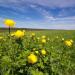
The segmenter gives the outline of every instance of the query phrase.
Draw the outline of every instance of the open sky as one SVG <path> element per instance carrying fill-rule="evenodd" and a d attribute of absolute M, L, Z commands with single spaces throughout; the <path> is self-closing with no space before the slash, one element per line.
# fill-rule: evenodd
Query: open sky
<path fill-rule="evenodd" d="M 6 19 L 11 19 L 15 20 L 16 23 L 16 27 L 20 27 L 24 28 L 22 27 L 29 28 L 38 28 L 53 29 L 75 29 L 75 0 L 0 0 L 0 27 L 5 27 L 4 23 L 3 25 L 3 20 Z"/>

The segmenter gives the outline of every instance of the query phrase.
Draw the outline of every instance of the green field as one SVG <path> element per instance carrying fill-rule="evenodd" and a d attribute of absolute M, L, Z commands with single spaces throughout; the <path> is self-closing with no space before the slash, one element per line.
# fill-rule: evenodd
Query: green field
<path fill-rule="evenodd" d="M 8 30 L 0 30 L 0 75 L 75 75 L 75 30 L 27 30 L 23 33 L 26 34 L 22 37 L 17 38 L 16 35 L 12 36 L 11 35 L 12 32 L 14 32 L 14 30 L 11 30 L 11 32 L 9 35 Z M 30 60 L 28 58 L 29 55 L 33 53 L 36 57 L 37 55 L 37 61 L 34 63 L 30 63 L 33 62 L 33 59 L 35 59 L 34 62 L 36 60 L 33 56 L 32 60 Z M 67 41 L 71 40 L 72 41 L 69 45 L 64 43 L 66 42 L 65 41 L 69 40 Z M 46 52 L 46 54 L 42 54 L 41 51 L 43 48 Z M 43 43 L 41 43 L 42 39 L 45 39 L 47 41 Z M 32 33 L 35 33 L 35 35 L 32 35 Z M 42 36 L 46 36 L 44 37 L 42 38 Z M 17 35 L 19 35 L 18 33 Z"/>

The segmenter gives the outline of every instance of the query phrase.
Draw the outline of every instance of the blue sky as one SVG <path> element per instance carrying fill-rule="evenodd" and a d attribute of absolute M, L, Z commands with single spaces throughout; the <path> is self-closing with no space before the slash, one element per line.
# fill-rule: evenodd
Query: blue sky
<path fill-rule="evenodd" d="M 16 21 L 16 27 L 20 27 L 24 28 L 22 27 L 29 28 L 37 28 L 52 29 L 75 29 L 75 0 L 0 0 L 0 27 L 5 27 L 5 25 L 3 23 L 4 19 L 12 19 Z"/>

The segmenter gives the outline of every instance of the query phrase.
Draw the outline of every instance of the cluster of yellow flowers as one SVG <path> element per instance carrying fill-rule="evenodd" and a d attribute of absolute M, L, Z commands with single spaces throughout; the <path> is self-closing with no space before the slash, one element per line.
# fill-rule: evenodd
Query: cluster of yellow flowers
<path fill-rule="evenodd" d="M 31 53 L 28 57 L 28 63 L 35 64 L 37 61 L 38 63 L 38 57 L 37 54 L 38 56 L 40 52 L 42 56 L 45 56 L 47 52 L 46 51 L 45 49 L 37 50 L 37 48 L 33 48 L 32 51 L 33 49 L 33 53 Z M 40 45 L 47 43 L 46 42 L 46 36 L 42 35 L 44 36 L 38 37 L 35 39 L 40 40 L 39 43 L 40 41 Z M 31 33 L 31 37 L 34 38 L 35 38 L 35 33 Z"/>
<path fill-rule="evenodd" d="M 31 53 L 28 57 L 28 63 L 34 64 L 38 61 L 38 57 L 33 53 Z M 45 51 L 47 50 L 43 49 L 41 50 L 41 54 L 45 56 L 47 52 Z M 35 51 L 36 54 L 40 53 L 38 52 L 40 51 Z"/>
<path fill-rule="evenodd" d="M 72 40 L 67 40 L 65 41 L 65 45 L 71 47 L 73 44 L 73 40 L 71 39 Z"/>
<path fill-rule="evenodd" d="M 47 42 L 46 38 L 47 37 L 43 35 L 41 38 L 41 43 L 45 44 Z"/>

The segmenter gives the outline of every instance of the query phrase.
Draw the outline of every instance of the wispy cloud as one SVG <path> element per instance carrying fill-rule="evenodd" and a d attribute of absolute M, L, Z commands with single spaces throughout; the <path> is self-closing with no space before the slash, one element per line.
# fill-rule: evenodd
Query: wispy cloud
<path fill-rule="evenodd" d="M 58 1 L 54 0 L 0 0 L 0 4 L 10 4 L 19 5 L 27 3 L 36 4 L 38 4 L 43 6 L 56 7 L 74 7 L 75 5 L 75 0 L 56 0 Z"/>

